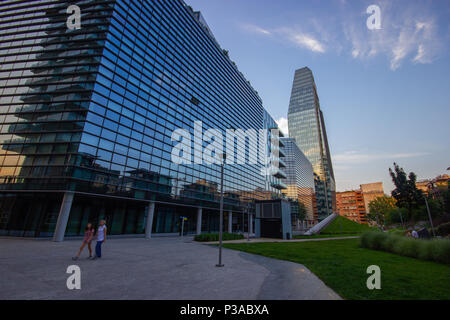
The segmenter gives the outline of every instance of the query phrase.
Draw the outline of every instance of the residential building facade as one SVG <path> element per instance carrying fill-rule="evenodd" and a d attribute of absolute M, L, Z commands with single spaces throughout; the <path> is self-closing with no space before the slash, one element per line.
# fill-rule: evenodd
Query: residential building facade
<path fill-rule="evenodd" d="M 420 190 L 426 195 L 428 195 L 436 199 L 440 197 L 441 193 L 447 190 L 450 184 L 450 175 L 444 174 L 442 174 L 433 179 L 424 179 L 416 182 L 416 187 Z"/>
<path fill-rule="evenodd" d="M 338 214 L 348 219 L 362 224 L 366 224 L 367 220 L 365 206 L 364 197 L 361 190 L 351 190 L 353 191 L 338 192 L 336 193 L 337 211 Z"/>
<path fill-rule="evenodd" d="M 385 195 L 383 190 L 383 186 L 382 182 L 374 182 L 376 183 L 361 184 L 360 189 L 336 193 L 337 210 L 338 214 L 358 223 L 366 223 L 368 222 L 366 214 L 370 212 L 370 203 L 377 198 Z"/>
<path fill-rule="evenodd" d="M 375 200 L 376 198 L 381 197 L 385 195 L 384 193 L 383 186 L 382 182 L 374 182 L 376 183 L 362 184 L 360 185 L 360 189 L 364 199 L 365 207 L 366 212 L 369 213 L 370 211 L 369 205 L 371 201 Z"/>

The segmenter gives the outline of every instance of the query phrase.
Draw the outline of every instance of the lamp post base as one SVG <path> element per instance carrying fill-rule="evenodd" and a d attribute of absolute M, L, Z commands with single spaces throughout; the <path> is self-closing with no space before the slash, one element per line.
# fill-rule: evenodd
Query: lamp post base
<path fill-rule="evenodd" d="M 224 264 L 216 264 L 216 267 L 224 267 Z"/>

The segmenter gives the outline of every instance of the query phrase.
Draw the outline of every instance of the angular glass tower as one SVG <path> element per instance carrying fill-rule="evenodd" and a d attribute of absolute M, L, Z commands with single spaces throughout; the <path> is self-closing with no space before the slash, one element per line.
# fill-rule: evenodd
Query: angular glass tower
<path fill-rule="evenodd" d="M 105 0 L 53 1 L 0 1 L 0 235 L 43 237 L 55 236 L 55 230 L 62 231 L 62 235 L 81 235 L 86 222 L 97 223 L 99 219 L 106 218 L 110 234 L 155 233 L 180 233 L 180 216 L 188 217 L 184 230 L 189 232 L 218 231 L 220 165 L 178 164 L 171 161 L 171 151 L 176 142 L 171 139 L 174 129 L 183 129 L 194 136 L 194 121 L 202 121 L 204 131 L 214 127 L 223 133 L 230 128 L 247 130 L 273 127 L 275 123 L 265 110 L 259 96 L 214 38 L 201 16 L 180 0 L 154 1 Z M 225 165 L 224 190 L 225 225 L 234 231 L 249 222 L 240 220 L 248 201 L 281 195 L 280 173 L 269 177 L 261 174 L 263 165 Z M 81 10 L 81 29 L 69 30 L 66 24 L 69 5 L 78 5 Z"/>
<path fill-rule="evenodd" d="M 335 182 L 330 153 L 327 138 L 323 114 L 321 110 L 316 86 L 312 72 L 309 68 L 305 67 L 295 71 L 295 73 L 290 102 L 288 116 L 289 136 L 295 139 L 298 146 L 311 163 L 315 174 L 318 215 L 320 221 L 335 211 Z"/>

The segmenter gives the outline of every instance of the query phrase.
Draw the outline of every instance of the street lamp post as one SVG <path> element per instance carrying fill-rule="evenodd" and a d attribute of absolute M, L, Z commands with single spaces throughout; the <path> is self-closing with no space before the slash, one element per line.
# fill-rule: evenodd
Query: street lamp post
<path fill-rule="evenodd" d="M 250 226 L 251 222 L 250 217 L 251 217 L 250 208 L 250 203 L 248 202 L 249 200 L 251 201 L 253 199 L 245 197 L 241 199 L 244 201 L 247 201 L 243 210 L 242 213 L 242 219 L 243 221 L 242 226 L 242 230 L 243 236 L 245 233 L 245 225 L 244 221 L 245 217 L 245 211 L 247 212 L 248 224 L 248 228 L 247 241 L 250 241 Z"/>
<path fill-rule="evenodd" d="M 222 267 L 225 265 L 223 264 L 222 263 L 222 249 L 223 229 L 223 189 L 224 171 L 224 167 L 226 158 L 226 154 L 222 154 L 221 170 L 221 174 L 220 195 L 220 207 L 219 236 L 219 261 L 216 267 Z"/>
<path fill-rule="evenodd" d="M 250 214 L 249 205 L 247 202 L 246 208 L 248 216 L 248 228 L 247 241 L 250 241 L 250 223 L 251 225 Z"/>
<path fill-rule="evenodd" d="M 181 234 L 181 238 L 183 238 L 184 234 L 184 224 L 186 219 L 187 218 L 183 216 L 182 218 L 181 216 L 182 221 Z"/>
<path fill-rule="evenodd" d="M 403 221 L 402 214 L 401 210 L 399 210 L 400 219 L 401 221 L 402 229 L 405 229 Z"/>

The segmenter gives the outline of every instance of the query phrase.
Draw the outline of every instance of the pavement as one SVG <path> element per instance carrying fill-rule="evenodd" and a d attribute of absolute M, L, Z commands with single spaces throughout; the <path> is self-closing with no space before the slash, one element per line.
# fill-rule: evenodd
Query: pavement
<path fill-rule="evenodd" d="M 82 241 L 73 240 L 57 243 L 46 240 L 22 239 L 13 239 L 9 238 L 0 240 L 0 300 L 70 299 L 83 300 L 109 299 L 180 300 L 290 300 L 313 299 L 325 300 L 341 298 L 303 265 L 264 257 L 227 249 L 223 249 L 223 259 L 224 267 L 217 269 L 218 247 L 198 243 L 186 238 L 155 238 L 148 240 L 142 238 L 122 239 L 109 239 L 103 246 L 103 258 L 93 261 L 87 259 L 87 248 L 78 261 L 72 261 L 71 257 L 76 253 Z M 66 285 L 68 277 L 67 268 L 73 264 L 81 268 L 81 290 L 69 290 Z"/>

